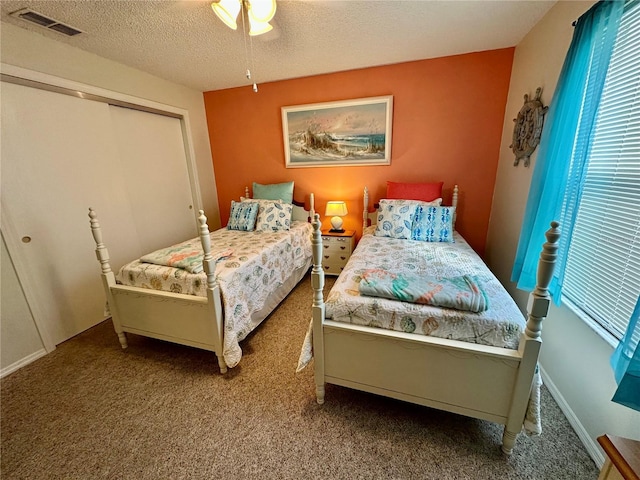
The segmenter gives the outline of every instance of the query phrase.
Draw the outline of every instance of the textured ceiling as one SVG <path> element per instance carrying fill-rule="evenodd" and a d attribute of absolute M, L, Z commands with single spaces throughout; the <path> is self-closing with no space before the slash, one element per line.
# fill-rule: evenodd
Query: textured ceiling
<path fill-rule="evenodd" d="M 245 72 L 248 66 L 258 83 L 457 54 L 515 46 L 556 2 L 552 1 L 496 1 L 486 0 L 464 1 L 397 0 L 377 1 L 292 1 L 278 0 L 273 31 L 249 40 L 240 29 L 233 31 L 221 22 L 210 9 L 210 1 L 189 0 L 179 1 L 45 0 L 1 0 L 2 20 L 62 42 L 200 91 L 207 91 L 249 85 Z M 12 11 L 29 8 L 85 32 L 73 37 L 68 37 L 9 16 Z"/>

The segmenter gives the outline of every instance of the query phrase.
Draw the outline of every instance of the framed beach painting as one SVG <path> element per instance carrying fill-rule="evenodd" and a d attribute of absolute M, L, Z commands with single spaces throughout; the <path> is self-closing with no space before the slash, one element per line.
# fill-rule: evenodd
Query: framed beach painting
<path fill-rule="evenodd" d="M 307 167 L 378 165 L 389 165 L 391 156 L 392 109 L 393 96 L 382 96 L 342 101 L 282 107 L 282 117 L 286 168 Z"/>

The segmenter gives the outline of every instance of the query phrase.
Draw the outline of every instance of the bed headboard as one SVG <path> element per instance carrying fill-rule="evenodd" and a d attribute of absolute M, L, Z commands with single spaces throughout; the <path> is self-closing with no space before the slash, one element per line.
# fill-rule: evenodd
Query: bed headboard
<path fill-rule="evenodd" d="M 304 202 L 298 202 L 294 199 L 293 202 L 292 221 L 301 221 L 308 222 L 312 221 L 315 214 L 314 198 L 314 194 L 310 192 L 309 197 L 309 202 L 310 206 L 309 210 L 306 210 Z"/>
<path fill-rule="evenodd" d="M 374 204 L 374 210 L 371 212 L 369 212 L 369 194 L 368 189 L 365 185 L 364 189 L 363 200 L 364 200 L 363 205 L 364 205 L 363 212 L 363 229 L 370 225 L 375 225 L 377 221 L 378 208 L 378 204 Z M 454 185 L 451 206 L 457 207 L 458 203 L 458 185 Z M 455 229 L 456 213 L 454 213 L 453 220 L 453 225 Z"/>
<path fill-rule="evenodd" d="M 312 222 L 315 212 L 315 205 L 314 194 L 310 192 L 309 197 L 309 202 L 310 206 L 309 210 L 305 210 L 305 203 L 296 201 L 295 199 L 293 200 L 292 221 L 299 221 Z M 251 198 L 249 194 L 249 187 L 245 185 L 245 198 Z"/>

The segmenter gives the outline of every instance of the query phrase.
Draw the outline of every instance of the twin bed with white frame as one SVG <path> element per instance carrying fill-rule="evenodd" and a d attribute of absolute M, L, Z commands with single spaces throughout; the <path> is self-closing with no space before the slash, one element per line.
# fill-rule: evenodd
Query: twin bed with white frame
<path fill-rule="evenodd" d="M 550 301 L 547 289 L 553 272 L 559 236 L 558 224 L 553 222 L 546 235 L 538 266 L 538 283 L 530 298 L 526 323 L 524 317 L 508 294 L 457 232 L 455 240 L 463 250 L 451 250 L 455 244 L 432 243 L 428 248 L 448 249 L 441 259 L 451 258 L 465 272 L 464 260 L 476 256 L 481 263 L 476 267 L 484 278 L 490 308 L 478 315 L 486 325 L 486 318 L 499 308 L 514 313 L 517 327 L 507 323 L 496 329 L 505 338 L 516 336 L 514 345 L 493 346 L 473 327 L 475 333 L 464 341 L 453 339 L 455 331 L 462 328 L 461 314 L 452 309 L 429 307 L 422 325 L 424 334 L 408 333 L 407 324 L 414 328 L 422 305 L 386 299 L 363 298 L 357 289 L 365 268 L 378 268 L 377 257 L 384 254 L 385 246 L 380 241 L 408 242 L 396 248 L 399 255 L 414 255 L 409 261 L 419 263 L 426 254 L 437 266 L 440 253 L 419 254 L 422 241 L 383 239 L 370 235 L 361 239 L 346 267 L 334 285 L 325 304 L 321 227 L 319 216 L 315 215 L 313 226 L 313 264 L 311 278 L 313 291 L 312 324 L 303 349 L 309 350 L 311 338 L 317 401 L 321 405 L 325 400 L 325 384 L 329 383 L 385 396 L 505 425 L 502 441 L 502 452 L 511 453 L 518 435 L 522 430 L 531 395 L 537 380 L 537 363 L 541 342 L 540 336 L 542 320 L 546 317 Z M 377 214 L 368 212 L 368 193 L 365 187 L 363 222 L 365 231 L 369 220 L 375 223 Z M 452 316 L 453 324 L 444 338 L 435 336 L 446 321 L 437 315 Z M 343 307 L 342 320 L 336 321 L 342 305 L 353 300 L 366 303 Z M 392 331 L 380 326 L 385 320 L 401 326 Z M 404 304 L 398 312 L 410 312 L 389 314 L 388 309 Z M 375 316 L 373 320 L 363 320 L 365 310 Z M 457 185 L 453 192 L 453 206 L 457 204 L 458 192 Z M 424 264 L 429 268 L 431 260 L 427 259 Z"/>
<path fill-rule="evenodd" d="M 267 317 L 305 275 L 311 266 L 310 220 L 314 214 L 314 195 L 310 194 L 310 210 L 293 203 L 290 229 L 285 232 L 231 232 L 224 228 L 210 233 L 204 212 L 199 210 L 199 239 L 203 255 L 201 273 L 191 273 L 167 266 L 141 264 L 137 259 L 130 270 L 122 269 L 117 279 L 109 263 L 109 254 L 102 238 L 102 231 L 94 209 L 89 211 L 91 229 L 96 245 L 96 254 L 101 266 L 101 275 L 114 328 L 123 349 L 127 347 L 127 332 L 211 351 L 216 354 L 221 374 L 238 362 L 241 351 L 236 344 Z M 247 308 L 247 296 L 238 297 L 235 309 L 225 308 L 225 302 L 233 293 L 231 289 L 246 283 L 249 273 L 240 273 L 245 265 L 251 271 L 251 275 L 257 275 L 254 290 L 264 289 L 260 293 L 263 301 L 253 308 Z M 184 277 L 195 291 L 175 293 L 175 284 L 160 285 L 161 279 Z M 144 276 L 147 271 L 153 271 L 153 277 L 142 286 L 134 282 L 125 286 L 122 281 Z M 227 246 L 214 243 L 230 238 L 232 246 L 226 253 L 226 259 L 215 258 Z M 277 272 L 265 263 L 276 257 L 287 267 Z M 234 320 L 239 325 L 231 325 L 231 318 L 225 323 L 225 314 L 229 319 L 234 313 L 239 313 Z M 229 346 L 236 346 L 231 358 L 226 350 Z M 259 246 L 260 238 L 267 240 L 265 246 Z M 230 290 L 225 294 L 224 285 Z M 238 338 L 226 338 L 231 334 Z M 248 188 L 244 194 L 248 198 Z"/>

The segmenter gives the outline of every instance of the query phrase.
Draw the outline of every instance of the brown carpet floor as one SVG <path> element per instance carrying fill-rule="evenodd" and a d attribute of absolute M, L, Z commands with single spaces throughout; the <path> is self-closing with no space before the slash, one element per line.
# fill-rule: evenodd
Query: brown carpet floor
<path fill-rule="evenodd" d="M 331 385 L 327 385 L 325 405 L 315 403 L 312 366 L 296 375 L 295 367 L 310 316 L 311 290 L 308 275 L 279 307 L 242 345 L 244 355 L 240 365 L 221 377 L 214 354 L 129 334 L 129 348 L 123 352 L 108 320 L 60 345 L 54 352 L 4 378 L 1 383 L 1 475 L 3 479 L 543 479 L 596 479 L 599 472 L 546 388 L 542 396 L 543 434 L 538 437 L 519 436 L 513 456 L 504 456 L 499 449 L 502 426 Z"/>

